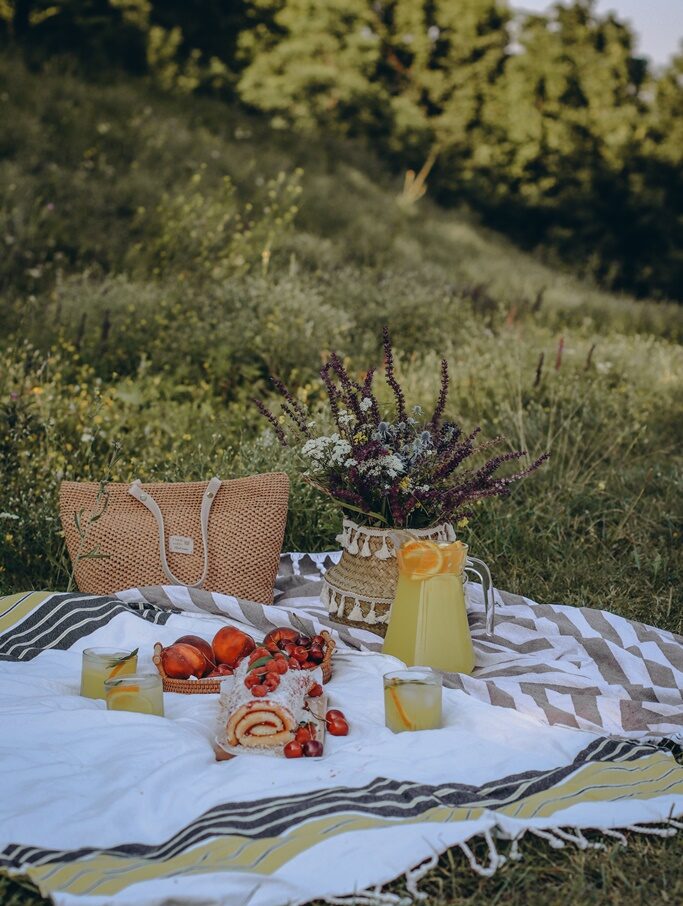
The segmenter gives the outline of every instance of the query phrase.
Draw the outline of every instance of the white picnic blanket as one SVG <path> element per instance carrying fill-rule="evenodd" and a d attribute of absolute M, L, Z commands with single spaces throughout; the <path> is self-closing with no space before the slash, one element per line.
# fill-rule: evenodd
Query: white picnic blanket
<path fill-rule="evenodd" d="M 277 606 L 264 608 L 229 597 L 170 587 L 123 592 L 118 598 L 38 593 L 0 599 L 0 869 L 27 875 L 59 904 L 241 904 L 273 906 L 366 891 L 407 872 L 409 891 L 419 875 L 411 870 L 453 845 L 472 857 L 466 841 L 481 834 L 489 840 L 490 862 L 474 869 L 492 873 L 501 862 L 494 839 L 537 833 L 559 846 L 568 840 L 584 846 L 583 828 L 614 830 L 659 821 L 662 834 L 675 832 L 670 820 L 683 814 L 683 770 L 672 757 L 683 704 L 682 686 L 656 686 L 649 700 L 656 716 L 629 730 L 620 707 L 610 710 L 600 701 L 601 725 L 596 733 L 595 711 L 586 712 L 593 729 L 560 725 L 551 692 L 546 706 L 531 689 L 521 694 L 516 705 L 490 691 L 529 673 L 533 643 L 523 650 L 508 649 L 508 672 L 490 663 L 488 678 L 460 679 L 461 687 L 444 689 L 444 726 L 441 730 L 393 735 L 384 725 L 382 675 L 399 664 L 342 633 L 328 690 L 331 706 L 343 708 L 352 726 L 349 737 L 328 737 L 324 758 L 289 761 L 246 755 L 217 764 L 212 750 L 218 697 L 165 695 L 166 718 L 106 711 L 102 703 L 78 696 L 82 648 L 97 645 L 140 648 L 139 666 L 150 666 L 153 642 L 171 643 L 183 633 L 210 637 L 227 621 L 247 627 L 258 640 L 270 625 L 321 626 L 326 617 L 316 596 L 315 568 L 325 561 L 299 555 L 284 560 Z M 647 687 L 650 668 L 638 658 L 621 660 L 622 682 L 614 685 L 584 653 L 572 672 L 579 644 L 561 619 L 557 634 L 568 641 L 564 656 L 555 646 L 547 651 L 551 685 L 569 674 L 596 698 L 623 700 L 630 688 Z M 520 632 L 543 634 L 525 624 L 535 605 L 524 598 L 502 603 L 497 647 L 514 634 L 516 607 Z M 670 665 L 681 640 L 665 633 Z M 519 647 L 534 640 L 520 635 L 513 642 Z M 475 594 L 472 601 L 473 623 L 479 612 Z M 661 658 L 648 648 L 647 660 Z M 618 720 L 619 735 L 607 721 Z"/>

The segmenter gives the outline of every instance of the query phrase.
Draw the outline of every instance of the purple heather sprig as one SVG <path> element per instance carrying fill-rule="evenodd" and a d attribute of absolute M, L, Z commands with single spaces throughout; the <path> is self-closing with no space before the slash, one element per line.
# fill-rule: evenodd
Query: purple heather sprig
<path fill-rule="evenodd" d="M 275 376 L 271 376 L 271 381 L 283 398 L 282 408 L 304 437 L 310 438 L 311 434 L 309 424 L 309 414 L 307 410 L 300 401 L 296 398 L 282 381 Z"/>
<path fill-rule="evenodd" d="M 390 335 L 388 327 L 385 326 L 383 330 L 383 348 L 384 354 L 385 374 L 387 383 L 394 393 L 396 404 L 396 414 L 399 422 L 406 422 L 407 416 L 404 393 L 395 375 L 393 351 Z"/>
<path fill-rule="evenodd" d="M 282 427 L 279 423 L 276 418 L 265 405 L 262 401 L 258 399 L 252 400 L 260 412 L 268 421 L 271 425 L 279 442 L 284 446 L 288 446 L 288 443 L 286 435 Z"/>
<path fill-rule="evenodd" d="M 435 409 L 429 424 L 430 428 L 434 429 L 439 426 L 444 413 L 447 401 L 449 386 L 449 381 L 448 362 L 444 358 L 441 362 L 441 379 L 440 392 Z"/>

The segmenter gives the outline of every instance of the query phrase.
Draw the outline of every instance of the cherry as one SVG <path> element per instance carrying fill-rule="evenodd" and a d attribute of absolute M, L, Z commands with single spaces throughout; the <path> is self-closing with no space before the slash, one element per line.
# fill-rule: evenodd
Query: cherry
<path fill-rule="evenodd" d="M 323 691 L 322 686 L 318 683 L 314 683 L 311 687 L 308 692 L 308 697 L 319 697 Z"/>
<path fill-rule="evenodd" d="M 313 738 L 311 730 L 307 725 L 305 725 L 298 728 L 295 733 L 295 739 L 298 743 L 303 744 L 309 741 Z"/>
<path fill-rule="evenodd" d="M 316 663 L 322 662 L 324 655 L 323 649 L 317 646 L 312 646 L 309 652 L 309 656 L 310 660 Z"/>
<path fill-rule="evenodd" d="M 289 641 L 284 642 L 280 645 L 281 651 L 287 655 L 287 656 L 291 656 L 296 646 L 293 642 Z"/>
<path fill-rule="evenodd" d="M 295 670 L 301 670 L 302 666 L 300 662 L 292 657 L 288 662 L 289 668 Z"/>
<path fill-rule="evenodd" d="M 311 639 L 312 646 L 323 648 L 325 647 L 325 639 L 320 635 L 316 635 Z"/>
<path fill-rule="evenodd" d="M 276 674 L 267 674 L 263 684 L 269 692 L 273 692 L 278 687 L 280 683 L 279 676 Z"/>
<path fill-rule="evenodd" d="M 292 740 L 284 746 L 283 752 L 286 758 L 300 758 L 303 754 L 303 745 L 295 740 Z"/>
<path fill-rule="evenodd" d="M 255 697 L 263 697 L 267 694 L 268 690 L 265 685 L 257 684 L 251 688 L 252 695 Z"/>
<path fill-rule="evenodd" d="M 346 720 L 342 718 L 327 719 L 327 729 L 330 734 L 334 736 L 346 736 L 349 731 L 349 726 Z"/>
<path fill-rule="evenodd" d="M 303 753 L 305 757 L 320 757 L 323 753 L 323 747 L 322 743 L 316 740 L 310 740 L 303 745 Z"/>
<path fill-rule="evenodd" d="M 264 647 L 257 647 L 252 652 L 249 657 L 249 664 L 253 664 L 257 660 L 264 657 L 270 657 L 271 653 Z"/>
<path fill-rule="evenodd" d="M 326 712 L 326 722 L 334 719 L 339 718 L 346 720 L 344 713 L 340 710 L 336 709 L 331 709 Z"/>
<path fill-rule="evenodd" d="M 302 647 L 309 648 L 312 642 L 311 638 L 307 636 L 302 634 L 296 640 L 296 645 Z"/>
<path fill-rule="evenodd" d="M 260 684 L 260 677 L 255 673 L 251 673 L 246 676 L 244 680 L 244 684 L 246 688 L 251 689 L 256 685 Z"/>
<path fill-rule="evenodd" d="M 283 657 L 275 659 L 271 668 L 270 672 L 273 672 L 277 674 L 283 675 L 289 670 L 289 666 L 287 660 Z"/>

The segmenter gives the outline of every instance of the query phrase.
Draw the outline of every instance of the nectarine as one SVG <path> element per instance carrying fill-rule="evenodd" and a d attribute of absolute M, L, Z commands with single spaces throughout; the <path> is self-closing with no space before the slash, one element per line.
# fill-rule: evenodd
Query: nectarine
<path fill-rule="evenodd" d="M 252 637 L 233 626 L 226 626 L 219 630 L 214 637 L 212 644 L 213 653 L 217 664 L 226 664 L 234 669 L 241 659 L 252 652 L 256 646 Z"/>
<path fill-rule="evenodd" d="M 207 671 L 207 661 L 204 654 L 191 644 L 177 643 L 161 650 L 161 659 L 164 671 L 168 677 L 179 679 L 187 679 L 191 676 L 202 677 Z"/>

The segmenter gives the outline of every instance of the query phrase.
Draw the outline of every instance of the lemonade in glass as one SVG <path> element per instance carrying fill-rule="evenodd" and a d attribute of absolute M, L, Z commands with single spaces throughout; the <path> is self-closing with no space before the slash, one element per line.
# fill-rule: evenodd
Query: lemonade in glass
<path fill-rule="evenodd" d="M 160 716 L 164 716 L 162 677 L 157 673 L 145 673 L 109 679 L 105 681 L 107 710 L 121 710 Z"/>
<path fill-rule="evenodd" d="M 123 676 L 135 673 L 137 666 L 137 648 L 134 652 L 107 648 L 88 648 L 83 651 L 82 658 L 82 669 L 80 695 L 86 697 L 96 699 L 105 699 L 104 681 L 108 679 L 119 676 Z"/>
<path fill-rule="evenodd" d="M 384 679 L 384 693 L 386 726 L 394 732 L 434 729 L 440 728 L 442 719 L 442 700 L 441 679 L 438 674 L 427 668 L 412 668 L 385 674 Z"/>

